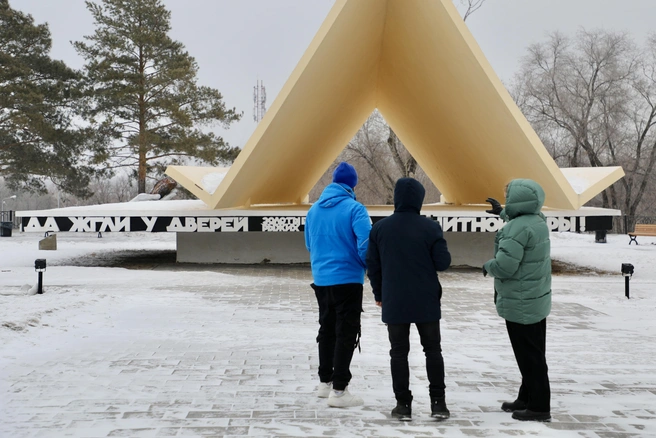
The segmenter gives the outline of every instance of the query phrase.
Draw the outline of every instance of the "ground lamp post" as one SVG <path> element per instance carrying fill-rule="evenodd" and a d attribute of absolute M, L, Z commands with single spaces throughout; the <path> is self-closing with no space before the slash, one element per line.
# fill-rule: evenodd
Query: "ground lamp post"
<path fill-rule="evenodd" d="M 628 263 L 622 263 L 621 267 L 621 271 L 625 278 L 625 295 L 628 300 L 630 297 L 629 288 L 629 284 L 630 278 L 634 272 L 634 267 L 632 264 Z"/>
<path fill-rule="evenodd" d="M 38 272 L 38 283 L 37 294 L 43 294 L 43 288 L 42 290 L 43 283 L 42 281 L 43 273 L 46 269 L 46 259 L 36 259 L 35 262 L 35 271 Z"/>
<path fill-rule="evenodd" d="M 5 210 L 4 205 L 5 207 L 5 201 L 11 199 L 16 199 L 17 196 L 15 195 L 13 195 L 2 199 L 2 206 L 1 210 L 3 211 Z"/>

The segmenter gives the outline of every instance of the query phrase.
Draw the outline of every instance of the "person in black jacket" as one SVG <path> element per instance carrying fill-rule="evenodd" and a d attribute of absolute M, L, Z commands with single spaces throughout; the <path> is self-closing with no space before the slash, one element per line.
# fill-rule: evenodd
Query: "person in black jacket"
<path fill-rule="evenodd" d="M 394 195 L 394 214 L 375 223 L 371 231 L 367 256 L 368 274 L 377 306 L 382 306 L 382 321 L 387 324 L 390 343 L 391 369 L 393 388 L 397 405 L 392 411 L 392 416 L 405 421 L 411 420 L 411 405 L 413 398 L 409 386 L 408 354 L 410 349 L 409 335 L 411 322 L 416 325 L 425 354 L 431 404 L 431 416 L 440 420 L 449 418 L 450 414 L 445 402 L 445 384 L 444 363 L 441 350 L 440 321 L 441 314 L 440 303 L 442 290 L 436 271 L 444 271 L 450 266 L 451 258 L 441 227 L 438 223 L 420 215 L 426 189 L 416 180 L 411 178 L 401 178 L 396 183 Z"/>

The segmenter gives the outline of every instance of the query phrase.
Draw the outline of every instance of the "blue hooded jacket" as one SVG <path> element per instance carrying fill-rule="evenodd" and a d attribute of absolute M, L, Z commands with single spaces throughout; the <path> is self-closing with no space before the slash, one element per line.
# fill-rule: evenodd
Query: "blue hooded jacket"
<path fill-rule="evenodd" d="M 310 253 L 311 267 L 315 286 L 329 286 L 353 283 L 363 284 L 366 267 L 366 258 L 371 222 L 367 210 L 361 203 L 357 202 L 353 191 L 348 185 L 339 183 L 331 183 L 324 190 L 318 201 L 309 210 L 306 218 L 305 229 L 305 239 L 306 247 Z"/>

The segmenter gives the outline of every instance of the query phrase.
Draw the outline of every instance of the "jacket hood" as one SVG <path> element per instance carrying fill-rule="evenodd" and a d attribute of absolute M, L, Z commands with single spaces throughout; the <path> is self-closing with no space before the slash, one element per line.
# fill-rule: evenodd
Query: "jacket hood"
<path fill-rule="evenodd" d="M 425 190 L 422 184 L 418 181 L 412 178 L 400 178 L 395 185 L 394 198 L 394 202 L 395 212 L 411 212 L 420 213 L 425 195 Z"/>
<path fill-rule="evenodd" d="M 505 212 L 510 219 L 523 215 L 532 214 L 539 214 L 545 199 L 545 193 L 541 186 L 535 181 L 528 179 L 514 179 L 507 185 Z"/>
<path fill-rule="evenodd" d="M 335 206 L 346 199 L 356 199 L 353 189 L 347 185 L 342 183 L 331 183 L 325 188 L 317 202 L 322 208 L 330 208 Z"/>

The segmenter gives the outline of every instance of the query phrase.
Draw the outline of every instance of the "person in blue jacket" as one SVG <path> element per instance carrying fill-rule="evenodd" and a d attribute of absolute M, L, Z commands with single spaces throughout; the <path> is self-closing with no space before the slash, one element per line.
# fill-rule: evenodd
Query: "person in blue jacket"
<path fill-rule="evenodd" d="M 308 211 L 305 226 L 305 241 L 310 257 L 313 280 L 312 285 L 318 302 L 320 327 L 317 338 L 319 350 L 319 367 L 318 371 L 320 382 L 317 392 L 318 397 L 328 398 L 328 406 L 339 407 L 359 406 L 363 404 L 363 399 L 350 393 L 347 388 L 352 377 L 350 366 L 354 351 L 359 344 L 364 279 L 366 267 L 365 263 L 371 222 L 366 208 L 356 200 L 354 189 L 359 179 L 353 166 L 342 161 L 333 172 L 333 182 L 326 187 L 318 200 Z"/>
<path fill-rule="evenodd" d="M 431 403 L 431 416 L 438 420 L 448 419 L 450 415 L 445 399 L 445 373 L 441 345 L 440 325 L 442 288 L 436 271 L 445 271 L 450 265 L 451 257 L 439 223 L 420 215 L 426 189 L 414 178 L 401 178 L 396 182 L 394 194 L 394 214 L 375 223 L 371 231 L 367 258 L 368 274 L 376 304 L 382 307 L 382 320 L 387 326 L 391 346 L 390 361 L 393 389 L 397 404 L 391 415 L 403 421 L 411 420 L 413 395 L 409 388 L 409 373 L 408 356 L 410 348 L 410 324 L 415 324 L 424 350 Z"/>

